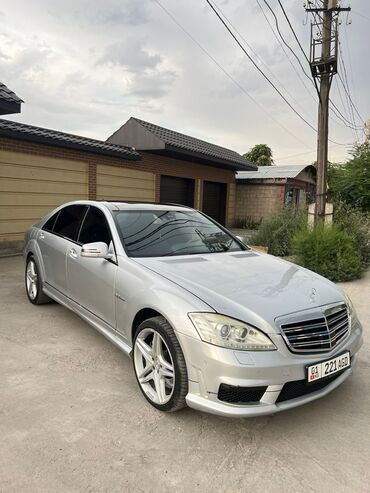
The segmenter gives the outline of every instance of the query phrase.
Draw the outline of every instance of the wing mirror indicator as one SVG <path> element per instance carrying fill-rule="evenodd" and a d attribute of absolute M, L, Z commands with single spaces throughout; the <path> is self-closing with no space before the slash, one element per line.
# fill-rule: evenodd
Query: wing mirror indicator
<path fill-rule="evenodd" d="M 81 249 L 81 256 L 83 257 L 98 258 L 107 259 L 111 259 L 113 258 L 113 254 L 109 251 L 109 248 L 107 244 L 103 242 L 96 242 L 92 243 L 84 244 Z"/>

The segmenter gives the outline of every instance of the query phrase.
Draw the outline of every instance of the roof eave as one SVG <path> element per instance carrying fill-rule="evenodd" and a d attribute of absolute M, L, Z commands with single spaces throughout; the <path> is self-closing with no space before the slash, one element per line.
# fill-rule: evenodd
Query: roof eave
<path fill-rule="evenodd" d="M 73 149 L 88 152 L 95 154 L 105 155 L 123 158 L 127 160 L 141 160 L 140 154 L 136 153 L 138 155 L 123 152 L 106 149 L 93 148 L 87 145 L 70 142 L 60 141 L 45 137 L 37 135 L 27 134 L 23 132 L 19 132 L 12 130 L 0 129 L 0 137 L 5 137 L 12 138 L 25 141 L 34 142 L 61 148 Z"/>
<path fill-rule="evenodd" d="M 0 115 L 16 114 L 21 112 L 21 100 L 20 102 L 16 101 L 9 101 L 4 99 L 0 99 Z"/>
<path fill-rule="evenodd" d="M 252 163 L 249 165 L 247 160 L 245 165 L 241 163 L 235 162 L 229 160 L 223 159 L 210 155 L 201 153 L 184 148 L 177 147 L 166 143 L 164 149 L 177 154 L 182 155 L 190 156 L 202 161 L 206 161 L 214 163 L 220 164 L 220 167 L 225 167 L 234 171 L 253 171 L 257 169 Z"/>

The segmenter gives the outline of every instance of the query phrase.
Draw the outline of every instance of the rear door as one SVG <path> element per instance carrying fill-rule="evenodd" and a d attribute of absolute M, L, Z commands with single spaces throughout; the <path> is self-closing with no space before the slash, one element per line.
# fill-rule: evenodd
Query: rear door
<path fill-rule="evenodd" d="M 83 244 L 95 242 L 104 242 L 115 252 L 110 229 L 104 214 L 98 207 L 90 206 L 81 226 L 77 243 L 67 250 L 67 282 L 69 295 L 71 299 L 102 320 L 114 328 L 116 324 L 115 309 L 115 280 L 118 266 L 116 262 L 104 259 L 95 258 L 81 257 L 81 249 Z"/>
<path fill-rule="evenodd" d="M 209 216 L 214 219 L 221 224 L 225 224 L 226 208 L 226 189 L 227 185 L 225 183 L 221 183 L 208 181 L 204 181 L 203 188 L 203 204 L 202 211 Z"/>
<path fill-rule="evenodd" d="M 165 203 L 174 203 L 194 207 L 194 180 L 192 179 L 183 178 L 161 175 L 160 182 L 160 202 Z"/>
<path fill-rule="evenodd" d="M 63 294 L 68 296 L 66 277 L 66 255 L 67 249 L 73 247 L 75 244 L 81 223 L 88 206 L 76 204 L 62 208 L 60 211 L 47 221 L 38 236 L 38 243 L 41 251 L 44 267 L 45 277 L 44 281 L 55 289 Z"/>

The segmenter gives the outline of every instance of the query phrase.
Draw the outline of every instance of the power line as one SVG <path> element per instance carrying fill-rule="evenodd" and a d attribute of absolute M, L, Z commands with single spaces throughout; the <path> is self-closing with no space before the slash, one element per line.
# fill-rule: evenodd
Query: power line
<path fill-rule="evenodd" d="M 291 52 L 294 56 L 298 62 L 304 74 L 310 81 L 310 82 L 314 84 L 311 77 L 306 71 L 301 62 L 301 61 L 295 52 L 286 41 L 280 30 L 278 19 L 274 11 L 266 0 L 263 0 L 266 6 L 267 6 L 274 18 L 277 31 L 281 39 L 284 44 Z"/>
<path fill-rule="evenodd" d="M 294 29 L 287 13 L 280 0 L 278 0 L 279 5 L 290 28 L 297 42 L 300 49 L 308 63 L 310 62 L 302 45 Z M 352 129 L 353 129 L 352 122 L 344 121 L 346 120 L 334 102 L 330 100 L 332 107 L 331 109 L 338 119 L 341 120 L 343 125 Z M 281 38 L 282 36 L 278 27 L 278 20 L 275 14 L 269 5 L 266 0 L 264 0 L 267 5 L 274 16 L 277 28 Z M 319 91 L 316 82 L 316 80 L 312 81 L 311 77 L 308 76 L 304 70 L 305 74 L 313 83 L 318 94 L 320 99 Z M 285 42 L 286 46 L 288 44 Z M 302 66 L 300 62 L 301 68 Z M 338 116 L 337 111 L 339 114 Z M 349 127 L 348 122 L 350 125 Z"/>
<path fill-rule="evenodd" d="M 310 61 L 307 56 L 305 51 L 302 46 L 300 41 L 296 33 L 284 8 L 280 0 L 278 0 L 279 5 L 281 8 L 288 24 L 304 56 L 309 65 Z"/>
<path fill-rule="evenodd" d="M 305 82 L 298 71 L 295 66 L 290 59 L 280 39 L 275 32 L 268 18 L 259 1 L 260 0 L 256 0 L 257 4 L 263 15 L 272 33 L 279 44 L 284 53 L 285 56 L 289 63 L 301 82 L 303 86 L 312 99 L 317 103 L 316 99 L 310 91 L 307 86 Z"/>
<path fill-rule="evenodd" d="M 213 2 L 215 6 L 220 13 L 229 24 L 244 42 L 247 46 L 249 50 L 253 53 L 256 58 L 264 67 L 279 84 L 283 88 L 290 98 L 294 100 L 297 105 L 304 109 L 296 99 L 287 89 L 284 85 L 272 71 L 269 67 L 263 60 L 256 52 L 250 44 L 240 32 L 217 4 Z"/>
<path fill-rule="evenodd" d="M 265 113 L 279 126 L 286 132 L 292 136 L 295 139 L 306 147 L 309 146 L 304 142 L 286 127 L 281 123 L 269 112 L 254 98 L 249 93 L 232 75 L 228 73 L 220 63 L 198 42 L 177 20 L 170 11 L 169 11 L 163 6 L 159 0 L 154 0 L 158 5 L 166 14 L 177 26 L 180 30 L 181 29 L 204 54 L 213 61 L 213 62 L 224 74 L 228 78 L 253 102 Z"/>
<path fill-rule="evenodd" d="M 351 121 L 345 116 L 343 114 L 339 109 L 337 105 L 330 99 L 330 101 L 331 109 L 341 121 L 344 126 L 353 130 L 358 130 L 362 129 L 362 126 L 358 125 Z M 339 115 L 335 112 L 338 111 Z"/>
<path fill-rule="evenodd" d="M 257 3 L 269 27 L 282 49 L 286 57 L 290 64 L 302 83 L 306 90 L 315 102 L 317 103 L 316 99 L 311 93 L 303 80 L 288 56 L 281 41 L 275 32 L 261 5 L 259 1 L 260 0 L 256 0 Z M 342 119 L 332 108 L 333 112 L 336 116 L 342 123 L 340 123 L 346 127 L 350 128 L 347 122 Z M 320 99 L 319 92 L 315 82 L 308 76 L 309 79 L 316 91 Z M 331 139 L 328 139 L 333 143 L 339 145 L 343 145 Z M 279 23 L 274 13 L 270 7 L 270 10 L 273 14 L 275 18 L 276 23 Z M 331 117 L 332 121 L 337 124 L 337 122 Z M 291 29 L 295 30 L 293 29 L 293 28 L 290 22 Z M 302 46 L 300 45 L 301 49 L 304 51 Z M 332 101 L 332 104 L 335 108 L 335 105 Z M 281 32 L 279 37 L 282 37 Z M 339 114 L 341 112 L 338 110 Z"/>
<path fill-rule="evenodd" d="M 354 10 L 351 10 L 351 12 L 369 21 L 370 21 L 370 17 L 367 16 L 361 13 Z"/>
<path fill-rule="evenodd" d="M 213 5 L 209 0 L 205 0 L 211 8 L 215 14 L 225 27 L 229 33 L 248 58 L 265 79 L 274 89 L 278 94 L 291 109 L 302 121 L 314 131 L 317 132 L 317 129 L 306 120 L 293 106 L 285 97 L 272 81 L 268 77 L 256 63 L 243 46 L 217 11 Z"/>
<path fill-rule="evenodd" d="M 284 85 L 280 81 L 271 71 L 268 67 L 254 50 L 244 37 L 217 4 L 213 2 L 215 6 L 219 12 L 234 30 L 245 43 L 250 50 L 266 69 L 279 83 L 280 85 Z M 334 123 L 352 129 L 352 127 L 349 127 L 348 123 L 342 119 L 342 114 L 332 101 L 332 111 L 339 121 L 332 119 Z M 307 61 L 309 61 L 299 40 L 295 33 L 294 29 L 284 9 L 281 5 L 290 27 Z M 298 101 L 285 89 L 288 95 L 294 100 L 296 104 L 302 107 Z M 269 23 L 270 28 L 271 28 L 273 33 L 276 37 L 271 25 Z M 280 44 L 281 45 L 280 39 L 276 38 Z M 336 108 L 337 112 L 333 109 Z M 318 90 L 317 86 L 316 88 L 317 92 Z M 262 7 L 259 5 L 260 9 Z M 267 21 L 269 20 L 265 17 Z"/>
<path fill-rule="evenodd" d="M 317 149 L 314 149 L 314 150 L 302 152 L 302 153 L 293 154 L 288 156 L 274 158 L 275 161 L 280 161 L 292 158 L 310 154 L 315 153 L 316 153 Z M 343 144 L 335 144 L 331 146 L 330 145 L 330 149 L 341 146 Z M 352 144 L 346 144 L 345 145 L 349 146 Z"/>
<path fill-rule="evenodd" d="M 339 78 L 348 96 L 350 102 L 353 108 L 356 112 L 361 122 L 362 122 L 366 121 L 364 119 L 359 112 L 351 97 L 349 89 L 347 73 L 340 42 L 339 45 L 339 61 L 341 61 L 344 73 L 344 74 L 346 85 L 345 85 L 341 76 L 338 72 Z"/>
<path fill-rule="evenodd" d="M 354 81 L 354 74 L 352 64 L 352 60 L 350 46 L 347 33 L 346 24 L 345 24 L 343 29 L 345 36 L 346 45 L 349 63 L 351 79 L 353 92 L 354 92 L 354 98 L 355 100 L 355 95 L 356 89 Z M 355 101 L 357 104 L 356 100 Z"/>

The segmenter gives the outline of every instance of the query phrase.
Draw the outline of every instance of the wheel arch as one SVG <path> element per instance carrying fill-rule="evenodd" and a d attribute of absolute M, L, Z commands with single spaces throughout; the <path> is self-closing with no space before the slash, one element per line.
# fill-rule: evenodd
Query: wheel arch
<path fill-rule="evenodd" d="M 131 337 L 133 342 L 134 338 L 137 329 L 142 322 L 150 318 L 156 317 L 159 316 L 164 317 L 161 313 L 156 310 L 152 308 L 143 308 L 138 312 L 137 312 L 133 320 L 131 330 Z"/>

